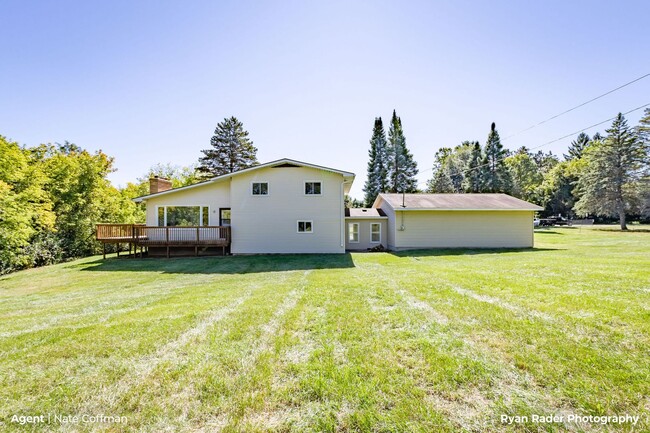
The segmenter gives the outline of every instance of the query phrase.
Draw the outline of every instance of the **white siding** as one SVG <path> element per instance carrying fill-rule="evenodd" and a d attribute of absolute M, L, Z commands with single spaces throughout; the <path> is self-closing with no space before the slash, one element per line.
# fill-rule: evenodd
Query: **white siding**
<path fill-rule="evenodd" d="M 382 200 L 379 205 L 379 206 L 384 212 L 388 218 L 386 230 L 387 236 L 386 235 L 387 247 L 388 249 L 392 250 L 396 249 L 395 238 L 396 228 L 396 217 L 395 212 L 386 202 Z"/>
<path fill-rule="evenodd" d="M 231 251 L 235 254 L 276 253 L 344 253 L 343 210 L 342 175 L 314 168 L 300 167 L 271 167 L 256 170 L 233 177 L 231 182 L 232 242 Z M 250 184 L 254 181 L 269 181 L 269 196 L 252 196 Z M 322 181 L 322 194 L 318 196 L 309 196 L 304 193 L 304 181 Z M 297 220 L 313 221 L 313 233 L 297 233 Z"/>
<path fill-rule="evenodd" d="M 524 248 L 533 246 L 533 211 L 390 211 L 389 215 L 395 213 L 396 224 L 401 226 L 403 217 L 404 230 L 395 229 L 395 243 L 393 248 L 398 249 L 425 248 L 460 248 L 464 247 L 489 248 Z"/>
<path fill-rule="evenodd" d="M 225 180 L 221 182 L 209 184 L 202 186 L 170 193 L 157 197 L 150 198 L 146 202 L 146 223 L 150 226 L 158 226 L 157 209 L 160 206 L 209 206 L 209 225 L 215 226 L 219 225 L 219 208 L 225 208 L 230 207 L 230 180 Z"/>
<path fill-rule="evenodd" d="M 387 248 L 387 218 L 381 218 L 372 219 L 368 218 L 351 218 L 349 217 L 345 219 L 346 225 L 345 233 L 346 249 L 351 250 L 364 251 L 370 248 L 376 247 L 380 244 Z M 349 223 L 355 223 L 359 224 L 359 242 L 357 243 L 349 242 Z M 380 243 L 375 242 L 371 242 L 371 237 L 370 232 L 372 223 L 379 223 L 381 228 L 381 236 Z"/>

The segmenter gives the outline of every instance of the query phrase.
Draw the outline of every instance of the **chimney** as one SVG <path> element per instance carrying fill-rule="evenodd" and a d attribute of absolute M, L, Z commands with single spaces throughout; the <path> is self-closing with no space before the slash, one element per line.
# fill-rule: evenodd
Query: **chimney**
<path fill-rule="evenodd" d="M 172 189 L 172 182 L 168 179 L 159 176 L 155 176 L 150 179 L 150 194 L 154 194 L 160 192 L 166 191 Z"/>

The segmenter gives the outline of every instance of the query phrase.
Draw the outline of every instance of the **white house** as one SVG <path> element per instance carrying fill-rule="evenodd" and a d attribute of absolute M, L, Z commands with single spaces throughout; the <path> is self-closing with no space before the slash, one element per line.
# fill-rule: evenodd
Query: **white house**
<path fill-rule="evenodd" d="M 235 254 L 284 253 L 343 253 L 347 250 L 363 251 L 381 247 L 392 250 L 423 248 L 456 248 L 465 247 L 488 248 L 524 248 L 533 246 L 533 216 L 541 207 L 504 194 L 380 194 L 371 208 L 345 209 L 344 198 L 351 188 L 355 175 L 349 172 L 285 158 L 217 177 L 191 186 L 173 188 L 167 179 L 151 178 L 150 194 L 134 200 L 146 203 L 146 225 L 97 225 L 97 239 L 105 243 L 128 243 L 130 248 L 148 248 L 149 252 L 170 255 L 170 251 L 200 254 L 218 249 Z"/>

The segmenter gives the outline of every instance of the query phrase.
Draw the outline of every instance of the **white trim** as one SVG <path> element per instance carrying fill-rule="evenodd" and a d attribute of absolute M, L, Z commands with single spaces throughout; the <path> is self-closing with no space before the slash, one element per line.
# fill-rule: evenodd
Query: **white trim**
<path fill-rule="evenodd" d="M 265 180 L 254 180 L 250 182 L 250 195 L 254 197 L 265 197 L 270 196 L 270 182 Z M 267 185 L 267 193 L 265 194 L 254 194 L 253 191 L 253 185 L 257 183 L 262 184 L 266 183 Z"/>
<path fill-rule="evenodd" d="M 310 234 L 314 233 L 314 225 L 313 220 L 297 220 L 296 225 L 296 232 L 299 234 Z M 301 222 L 304 223 L 310 223 L 311 225 L 311 231 L 301 231 L 299 230 L 299 226 Z"/>
<path fill-rule="evenodd" d="M 381 243 L 381 232 L 382 232 L 381 228 L 382 224 L 380 223 L 370 223 L 370 243 Z M 378 231 L 379 236 L 379 240 L 377 241 L 373 241 L 372 237 L 373 235 L 373 225 L 378 225 L 379 227 L 379 233 Z"/>
<path fill-rule="evenodd" d="M 360 243 L 360 224 L 358 223 L 348 223 L 348 243 Z M 354 232 L 350 230 L 350 226 L 356 226 L 356 228 L 357 240 L 355 241 L 350 239 L 350 235 Z"/>
<path fill-rule="evenodd" d="M 318 197 L 323 196 L 323 181 L 319 180 L 307 180 L 303 181 L 303 195 L 307 197 L 310 197 L 314 196 Z M 307 194 L 306 191 L 306 187 L 307 183 L 316 183 L 320 184 L 320 193 L 318 194 Z"/>

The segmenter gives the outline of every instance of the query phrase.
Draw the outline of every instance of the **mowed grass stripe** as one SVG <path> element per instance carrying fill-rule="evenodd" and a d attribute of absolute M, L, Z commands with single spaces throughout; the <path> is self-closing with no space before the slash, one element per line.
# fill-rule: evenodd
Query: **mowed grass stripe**
<path fill-rule="evenodd" d="M 48 268 L 0 279 L 0 318 L 10 318 L 12 307 L 38 307 L 44 324 L 65 313 L 80 313 L 78 318 L 66 317 L 48 328 L 0 340 L 0 389 L 2 430 L 21 430 L 7 422 L 6 414 L 23 411 L 77 413 L 88 399 L 129 418 L 128 426 L 71 425 L 68 431 L 220 431 L 233 432 L 408 431 L 632 431 L 631 426 L 509 425 L 499 423 L 500 414 L 564 413 L 601 414 L 627 413 L 642 415 L 634 431 L 647 431 L 650 408 L 650 290 L 650 238 L 647 233 L 621 233 L 561 228 L 537 235 L 537 249 L 530 251 L 424 251 L 393 254 L 355 254 L 344 256 L 273 256 L 159 260 L 80 260 L 46 272 Z M 18 331 L 41 323 L 35 314 L 12 324 L 0 321 L 0 333 Z M 232 305 L 251 294 L 210 326 L 199 326 L 215 313 Z M 128 366 L 148 357 L 152 365 L 139 371 Z M 102 389 L 115 390 L 122 379 L 129 384 L 123 392 L 102 394 Z M 164 287 L 156 300 L 156 284 Z M 122 307 L 102 311 L 101 305 Z M 58 426 L 47 426 L 45 430 L 63 430 Z"/>

